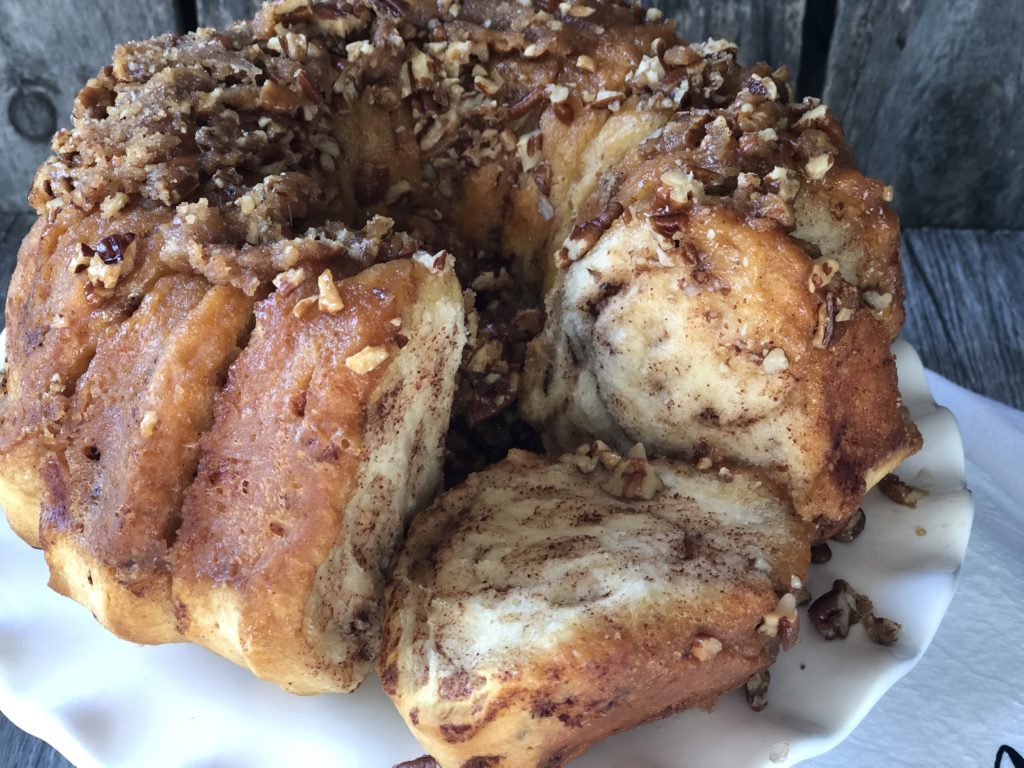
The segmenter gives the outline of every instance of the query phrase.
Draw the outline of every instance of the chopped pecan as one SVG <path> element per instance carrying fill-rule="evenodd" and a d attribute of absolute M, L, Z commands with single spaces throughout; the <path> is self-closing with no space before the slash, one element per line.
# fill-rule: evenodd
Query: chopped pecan
<path fill-rule="evenodd" d="M 808 609 L 808 615 L 815 628 L 824 639 L 829 640 L 847 637 L 851 626 L 859 621 L 861 617 L 857 604 L 858 595 L 846 581 L 838 579 L 833 582 L 833 588 L 814 601 Z"/>
<path fill-rule="evenodd" d="M 767 705 L 767 699 L 766 697 L 770 682 L 770 672 L 766 669 L 752 675 L 746 682 L 744 689 L 747 702 L 751 709 L 758 712 L 763 710 Z"/>
<path fill-rule="evenodd" d="M 563 249 L 565 262 L 564 266 L 584 256 L 598 241 L 603 234 L 619 216 L 623 215 L 624 207 L 617 201 L 610 201 L 598 216 L 586 222 L 576 223 Z"/>
<path fill-rule="evenodd" d="M 865 529 L 866 517 L 862 509 L 858 509 L 850 518 L 842 529 L 831 537 L 832 540 L 841 543 L 848 544 L 855 540 Z"/>
<path fill-rule="evenodd" d="M 552 105 L 553 112 L 558 120 L 565 125 L 570 125 L 573 123 L 575 115 L 574 110 L 570 102 L 564 101 Z"/>
<path fill-rule="evenodd" d="M 389 353 L 386 347 L 368 345 L 357 353 L 346 358 L 345 363 L 346 367 L 359 374 L 365 374 L 375 369 L 388 359 Z"/>
<path fill-rule="evenodd" d="M 423 756 L 397 764 L 392 768 L 439 768 L 437 762 L 429 755 L 423 755 Z"/>
<path fill-rule="evenodd" d="M 260 95 L 260 107 L 276 112 L 290 112 L 298 108 L 302 102 L 301 97 L 296 93 L 274 81 L 268 79 L 261 88 Z"/>
<path fill-rule="evenodd" d="M 862 621 L 869 638 L 877 644 L 887 646 L 893 646 L 898 640 L 898 634 L 902 627 L 899 623 L 887 618 L 876 617 L 873 612 L 869 612 L 863 617 Z"/>
<path fill-rule="evenodd" d="M 719 639 L 709 635 L 702 634 L 698 634 L 694 639 L 690 647 L 690 655 L 699 662 L 707 661 L 718 655 L 723 650 L 723 645 Z"/>
<path fill-rule="evenodd" d="M 788 622 L 790 630 L 795 628 L 797 620 L 797 603 L 795 595 L 791 593 L 785 593 L 778 601 L 774 610 L 764 615 L 763 621 L 759 626 L 759 631 L 769 637 L 776 637 L 784 629 L 783 623 Z"/>
<path fill-rule="evenodd" d="M 333 278 L 333 275 L 330 269 L 325 269 L 318 278 L 318 306 L 320 311 L 332 314 L 336 314 L 344 309 L 344 304 Z"/>
<path fill-rule="evenodd" d="M 652 466 L 648 463 L 645 450 L 641 444 L 637 444 L 629 452 L 626 459 L 618 462 L 614 468 L 612 476 L 601 488 L 609 494 L 623 499 L 650 500 L 665 486 Z"/>
<path fill-rule="evenodd" d="M 832 554 L 831 549 L 827 543 L 823 542 L 811 545 L 811 563 L 816 564 L 821 564 L 829 562 L 831 560 Z"/>
<path fill-rule="evenodd" d="M 136 237 L 135 233 L 125 233 L 123 234 L 113 234 L 106 237 L 99 241 L 94 250 L 95 254 L 100 257 L 103 263 L 109 265 L 122 262 L 127 254 Z"/>
<path fill-rule="evenodd" d="M 704 196 L 704 185 L 694 177 L 693 172 L 684 172 L 677 168 L 672 168 L 661 175 L 660 180 L 665 186 L 660 197 L 664 198 L 672 210 L 679 210 L 692 202 L 701 202 Z"/>
<path fill-rule="evenodd" d="M 836 340 L 836 325 L 837 303 L 835 296 L 831 293 L 826 295 L 818 308 L 818 319 L 812 343 L 814 347 L 821 349 L 827 349 L 832 347 Z"/>
<path fill-rule="evenodd" d="M 879 489 L 891 500 L 898 504 L 915 509 L 918 501 L 927 496 L 927 491 L 908 484 L 902 481 L 897 475 L 890 473 L 883 478 L 878 484 Z"/>

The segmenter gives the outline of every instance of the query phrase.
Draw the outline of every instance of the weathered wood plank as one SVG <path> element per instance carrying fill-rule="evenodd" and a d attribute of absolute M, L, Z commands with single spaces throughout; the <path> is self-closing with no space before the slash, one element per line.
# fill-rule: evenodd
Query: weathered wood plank
<path fill-rule="evenodd" d="M 261 4 L 261 0 L 196 0 L 197 18 L 199 26 L 214 27 L 223 27 L 233 21 L 252 17 Z"/>
<path fill-rule="evenodd" d="M 653 4 L 677 18 L 679 33 L 691 41 L 701 41 L 710 37 L 730 39 L 741 46 L 740 60 L 747 65 L 766 60 L 774 66 L 785 65 L 789 67 L 793 84 L 798 74 L 801 54 L 803 23 L 806 0 L 749 0 L 742 2 L 735 0 L 656 0 Z"/>
<path fill-rule="evenodd" d="M 110 61 L 112 48 L 118 43 L 179 29 L 180 21 L 175 0 L 151 0 L 142 4 L 131 0 L 98 0 L 85 4 L 72 4 L 64 0 L 3 0 L 0 4 L 0 141 L 4 161 L 0 166 L 0 210 L 18 210 L 25 207 L 25 196 L 35 170 L 48 154 L 51 137 L 57 128 L 69 125 L 69 116 L 74 97 L 87 78 Z"/>
<path fill-rule="evenodd" d="M 1024 176 L 1014 171 L 1024 159 L 1024 132 L 1017 126 L 1024 93 L 1024 59 L 1021 55 L 1024 16 L 1019 0 L 900 0 L 839 0 L 824 96 L 841 121 L 860 162 L 868 174 L 883 178 L 896 188 L 896 206 L 906 226 L 969 227 L 988 229 L 1024 227 Z"/>
<path fill-rule="evenodd" d="M 903 240 L 904 267 L 908 294 L 907 321 L 903 335 L 916 347 L 926 365 L 965 387 L 1020 408 L 1024 408 L 1024 303 L 1020 298 L 1024 290 L 1024 232 L 985 232 L 958 230 L 912 230 L 905 233 Z"/>
<path fill-rule="evenodd" d="M 72 764 L 65 759 L 47 744 L 21 731 L 0 712 L 0 766 L 12 768 L 73 768 Z"/>

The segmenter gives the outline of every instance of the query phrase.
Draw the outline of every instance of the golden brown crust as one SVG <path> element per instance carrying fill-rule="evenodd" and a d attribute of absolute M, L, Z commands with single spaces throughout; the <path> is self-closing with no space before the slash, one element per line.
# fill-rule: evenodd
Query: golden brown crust
<path fill-rule="evenodd" d="M 38 547 L 41 464 L 47 453 L 59 444 L 57 440 L 78 377 L 85 371 L 99 342 L 137 307 L 155 281 L 169 270 L 156 257 L 162 242 L 155 229 L 170 216 L 164 209 L 128 209 L 115 223 L 67 207 L 56 214 L 53 221 L 40 218 L 23 244 L 7 300 L 7 382 L 0 405 L 0 478 L 5 510 L 18 519 L 13 528 L 30 543 Z M 71 265 L 81 256 L 83 244 L 95 250 L 108 237 L 130 234 L 134 239 L 133 265 L 111 289 L 93 284 L 84 270 Z"/>
<path fill-rule="evenodd" d="M 411 513 L 436 491 L 442 455 L 440 444 L 446 424 L 462 342 L 462 300 L 450 266 L 436 274 L 417 262 L 402 260 L 370 268 L 336 285 L 340 308 L 317 309 L 318 281 L 311 277 L 287 295 L 279 290 L 258 306 L 255 334 L 232 368 L 228 385 L 218 400 L 213 428 L 203 437 L 199 471 L 184 500 L 180 534 L 174 548 L 174 608 L 181 633 L 297 693 L 355 689 L 369 669 L 378 641 L 382 571 Z"/>
<path fill-rule="evenodd" d="M 211 289 L 202 278 L 174 276 L 158 280 L 134 315 L 101 342 L 86 374 L 78 381 L 62 426 L 61 448 L 46 459 L 40 535 L 50 569 L 50 587 L 88 607 L 102 624 L 122 637 L 138 642 L 166 642 L 177 638 L 171 606 L 168 554 L 180 522 L 182 496 L 192 480 L 198 457 L 198 439 L 211 423 L 213 397 L 251 319 L 251 301 L 236 289 L 224 286 Z"/>
<path fill-rule="evenodd" d="M 852 169 L 838 126 L 822 105 L 791 105 L 755 92 L 754 83 L 776 82 L 751 73 L 745 87 L 720 108 L 686 114 L 637 142 L 631 135 L 604 173 L 609 182 L 586 193 L 575 225 L 558 256 L 562 270 L 551 276 L 546 331 L 532 343 L 525 367 L 521 411 L 542 432 L 548 450 L 566 450 L 595 435 L 623 447 L 640 440 L 657 454 L 700 460 L 704 457 L 766 468 L 790 489 L 799 512 L 828 530 L 840 526 L 857 508 L 874 471 L 917 451 L 921 439 L 902 411 L 889 345 L 903 320 L 897 222 L 884 203 L 885 189 Z M 620 147 L 620 138 L 607 123 L 592 141 L 599 147 Z"/>
<path fill-rule="evenodd" d="M 632 499 L 619 498 L 610 453 L 571 454 L 558 462 L 514 450 L 505 461 L 471 477 L 417 517 L 394 569 L 379 670 L 384 687 L 424 746 L 444 768 L 457 768 L 485 756 L 504 768 L 559 766 L 605 736 L 684 708 L 712 704 L 717 695 L 739 685 L 775 658 L 780 633 L 759 629 L 795 576 L 805 576 L 812 527 L 799 521 L 786 503 L 759 474 L 699 472 L 682 463 L 621 458 L 617 467 L 631 465 L 625 474 L 653 469 L 663 487 L 648 494 L 625 491 Z"/>

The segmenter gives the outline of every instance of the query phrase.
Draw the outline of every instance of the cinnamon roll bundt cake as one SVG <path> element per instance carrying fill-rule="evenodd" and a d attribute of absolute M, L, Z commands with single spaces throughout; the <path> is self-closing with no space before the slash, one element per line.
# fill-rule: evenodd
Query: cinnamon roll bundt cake
<path fill-rule="evenodd" d="M 629 635 L 614 650 L 636 683 L 629 694 L 587 689 L 614 714 L 572 739 L 538 724 L 546 765 L 556 765 L 604 734 L 715 696 L 770 661 L 779 643 L 762 628 L 794 575 L 802 576 L 810 542 L 843 526 L 869 487 L 921 442 L 900 403 L 890 344 L 904 321 L 896 218 L 886 205 L 892 191 L 859 173 L 833 114 L 815 99 L 794 100 L 783 69 L 740 66 L 729 42 L 684 43 L 658 11 L 613 0 L 277 0 L 233 27 L 126 44 L 76 98 L 72 129 L 59 132 L 29 194 L 40 219 L 22 245 L 7 301 L 7 366 L 0 410 L 0 497 L 13 530 L 47 556 L 53 588 L 85 605 L 112 632 L 138 642 L 196 641 L 294 692 L 347 691 L 361 683 L 378 655 L 389 567 L 411 519 L 445 486 L 453 489 L 417 522 L 395 570 L 381 671 L 398 702 L 418 701 L 425 740 L 476 697 L 478 679 L 532 702 L 530 687 L 492 677 L 521 655 L 521 679 L 535 679 L 547 654 L 565 652 L 539 615 L 581 634 L 619 620 L 625 594 L 644 602 L 629 622 L 673 615 L 685 649 Z M 488 651 L 459 645 L 483 616 L 508 628 Z M 547 579 L 590 562 L 601 563 L 575 597 Z M 642 695 L 643 671 L 670 669 L 671 687 Z M 720 660 L 702 669 L 692 644 L 707 634 Z M 466 675 L 466 696 L 447 702 L 442 675 Z M 452 589 L 481 612 L 461 614 L 443 601 Z M 496 542 L 514 527 L 525 539 L 504 555 Z M 716 600 L 693 592 L 715 582 L 731 597 Z M 666 538 L 704 543 L 681 555 Z M 442 765 L 457 766 L 459 749 L 443 747 Z M 508 757 L 486 765 L 533 765 L 532 758 Z"/>

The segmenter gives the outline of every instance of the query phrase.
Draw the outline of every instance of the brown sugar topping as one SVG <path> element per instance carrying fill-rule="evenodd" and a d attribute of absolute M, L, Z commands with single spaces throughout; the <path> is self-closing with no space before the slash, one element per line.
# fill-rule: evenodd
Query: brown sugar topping
<path fill-rule="evenodd" d="M 638 14 L 627 5 L 433 3 L 380 0 L 341 3 L 283 0 L 222 32 L 207 30 L 118 46 L 112 64 L 88 82 L 75 103 L 73 129 L 57 133 L 53 155 L 37 174 L 29 199 L 49 217 L 68 205 L 115 220 L 136 207 L 168 207 L 175 215 L 158 227 L 159 258 L 176 271 L 199 273 L 214 284 L 231 284 L 251 296 L 292 289 L 304 277 L 332 266 L 339 278 L 379 261 L 411 255 L 419 248 L 451 250 L 463 286 L 474 286 L 478 333 L 467 349 L 449 440 L 451 479 L 498 459 L 512 446 L 537 449 L 540 441 L 515 413 L 526 345 L 544 324 L 536 285 L 518 280 L 505 287 L 477 280 L 506 271 L 519 256 L 501 233 L 510 197 L 528 184 L 538 192 L 538 230 L 558 223 L 549 195 L 556 180 L 540 128 L 546 112 L 561 126 L 626 109 L 658 113 L 662 127 L 648 137 L 607 189 L 584 207 L 565 238 L 560 260 L 565 265 L 585 255 L 619 217 L 647 221 L 675 252 L 690 206 L 730 206 L 749 218 L 793 231 L 795 191 L 851 160 L 831 114 L 814 100 L 793 103 L 783 70 L 738 65 L 735 45 L 719 40 L 684 46 L 658 13 Z M 93 270 L 91 256 L 73 268 L 87 270 L 98 296 L 132 267 L 105 261 L 128 252 L 130 233 L 92 245 L 104 266 Z M 829 349 L 853 307 L 824 295 L 816 345 Z M 634 205 L 614 188 L 632 173 L 641 181 L 650 172 L 662 188 L 651 202 Z M 327 284 L 316 302 L 300 303 L 295 312 L 336 307 Z M 768 371 L 783 371 L 781 351 L 765 358 Z"/>

